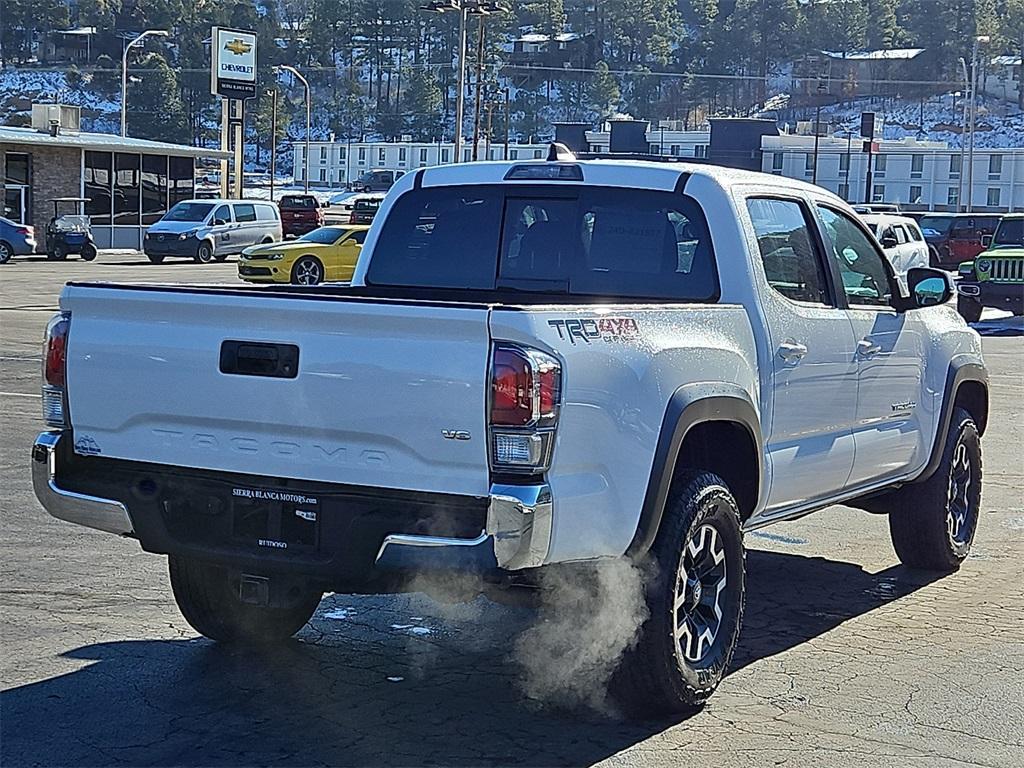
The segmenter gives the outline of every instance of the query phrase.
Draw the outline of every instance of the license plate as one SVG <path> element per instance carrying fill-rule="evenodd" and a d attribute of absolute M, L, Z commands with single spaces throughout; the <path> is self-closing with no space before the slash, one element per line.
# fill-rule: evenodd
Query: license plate
<path fill-rule="evenodd" d="M 296 550 L 305 551 L 319 547 L 320 502 L 318 498 L 289 490 L 237 487 L 232 489 L 232 535 L 236 540 L 265 549 L 280 551 Z"/>

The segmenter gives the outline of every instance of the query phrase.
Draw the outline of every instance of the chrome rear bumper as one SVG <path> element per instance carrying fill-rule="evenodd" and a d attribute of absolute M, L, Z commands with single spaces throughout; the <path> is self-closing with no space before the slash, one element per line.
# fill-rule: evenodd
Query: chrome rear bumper
<path fill-rule="evenodd" d="M 132 535 L 133 527 L 125 506 L 117 501 L 90 496 L 62 489 L 58 485 L 56 479 L 59 474 L 61 458 L 64 450 L 71 450 L 66 442 L 70 439 L 64 432 L 43 432 L 36 438 L 31 457 L 31 466 L 33 487 L 36 495 L 42 505 L 53 517 L 84 526 L 121 535 Z"/>

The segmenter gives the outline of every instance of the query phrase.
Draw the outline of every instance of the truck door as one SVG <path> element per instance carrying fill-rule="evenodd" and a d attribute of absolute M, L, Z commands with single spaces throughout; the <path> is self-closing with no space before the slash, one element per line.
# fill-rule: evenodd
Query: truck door
<path fill-rule="evenodd" d="M 921 415 L 931 403 L 922 403 L 923 366 L 928 357 L 924 348 L 926 337 L 914 313 L 897 313 L 891 302 L 898 285 L 885 266 L 885 259 L 862 228 L 843 212 L 820 205 L 818 209 L 828 250 L 840 274 L 856 341 L 858 391 L 854 435 L 856 457 L 849 483 L 854 486 L 901 473 L 920 459 L 924 448 Z"/>
<path fill-rule="evenodd" d="M 771 422 L 766 431 L 766 448 L 773 475 L 764 516 L 843 489 L 854 463 L 852 428 L 856 410 L 857 372 L 854 337 L 850 321 L 838 300 L 809 208 L 803 200 L 759 196 L 746 201 L 757 239 L 757 247 L 769 288 L 762 291 L 770 341 L 772 409 Z"/>

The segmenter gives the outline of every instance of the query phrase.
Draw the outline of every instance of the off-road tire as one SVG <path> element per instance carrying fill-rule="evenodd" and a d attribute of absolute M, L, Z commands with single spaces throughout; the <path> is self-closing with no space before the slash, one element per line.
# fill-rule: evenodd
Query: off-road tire
<path fill-rule="evenodd" d="M 282 608 L 251 605 L 240 601 L 238 587 L 238 577 L 225 569 L 190 558 L 171 555 L 169 559 L 169 574 L 174 597 L 183 616 L 190 625 L 203 635 L 215 641 L 227 643 L 265 644 L 285 641 L 301 629 L 314 613 L 323 594 L 317 592 L 309 592 L 297 596 L 289 607 Z"/>
<path fill-rule="evenodd" d="M 969 323 L 974 323 L 980 320 L 983 308 L 981 304 L 976 300 L 962 296 L 957 296 L 957 309 L 960 315 Z"/>
<path fill-rule="evenodd" d="M 742 622 L 745 593 L 745 560 L 739 508 L 727 485 L 718 475 L 704 471 L 686 471 L 675 480 L 656 539 L 643 566 L 646 572 L 646 599 L 649 617 L 641 628 L 637 642 L 624 656 L 612 680 L 610 692 L 628 715 L 638 717 L 687 714 L 703 706 L 725 674 L 736 646 Z M 681 561 L 687 548 L 705 526 L 711 526 L 720 538 L 725 557 L 726 582 L 722 591 L 721 622 L 705 656 L 696 662 L 687 660 L 674 631 L 677 620 L 675 608 Z"/>
<path fill-rule="evenodd" d="M 80 255 L 81 259 L 85 261 L 91 261 L 95 260 L 98 254 L 98 251 L 94 245 L 87 243 L 82 248 Z"/>
<path fill-rule="evenodd" d="M 52 250 L 52 257 L 54 260 L 58 260 L 62 261 L 67 259 L 68 254 L 67 250 L 63 246 L 55 245 Z"/>
<path fill-rule="evenodd" d="M 954 408 L 939 467 L 927 480 L 903 488 L 893 496 L 889 524 L 893 546 L 901 562 L 909 567 L 942 572 L 956 571 L 969 554 L 979 519 L 981 499 L 982 461 L 980 440 L 976 424 L 970 414 L 962 408 Z M 962 482 L 953 482 L 961 457 L 968 459 L 970 475 L 964 496 L 967 510 L 963 523 L 957 527 L 951 517 L 955 491 L 959 499 Z"/>

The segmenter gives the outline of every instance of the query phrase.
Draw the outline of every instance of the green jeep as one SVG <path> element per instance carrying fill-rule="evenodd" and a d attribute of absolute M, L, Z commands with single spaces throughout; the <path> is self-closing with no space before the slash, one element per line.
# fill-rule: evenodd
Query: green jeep
<path fill-rule="evenodd" d="M 959 313 L 969 322 L 979 321 L 984 306 L 1010 310 L 1017 316 L 1024 314 L 1024 213 L 1004 215 L 991 238 L 987 235 L 983 240 L 987 248 L 972 261 L 960 263 L 957 285 L 957 303 Z"/>

